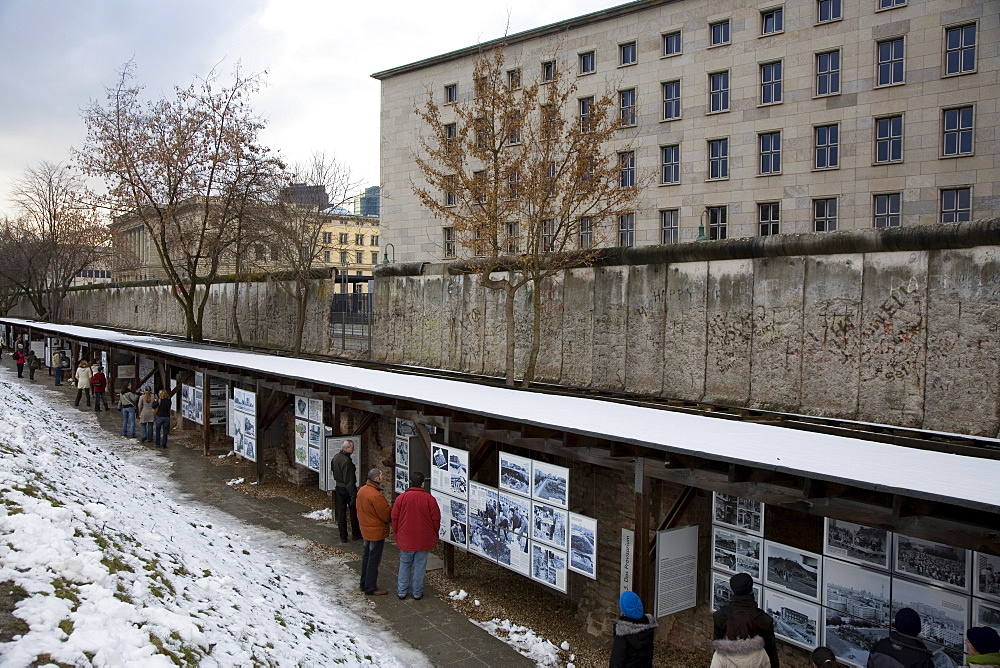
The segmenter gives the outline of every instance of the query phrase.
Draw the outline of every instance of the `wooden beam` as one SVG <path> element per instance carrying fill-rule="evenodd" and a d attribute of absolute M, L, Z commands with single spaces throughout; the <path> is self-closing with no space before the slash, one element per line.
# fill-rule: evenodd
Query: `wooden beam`
<path fill-rule="evenodd" d="M 671 507 L 658 527 L 657 532 L 666 530 L 674 527 L 689 505 L 691 501 L 696 495 L 697 489 L 691 486 L 686 486 L 677 497 Z M 656 543 L 655 534 L 650 540 L 648 546 L 649 560 L 655 559 Z"/>
<path fill-rule="evenodd" d="M 469 468 L 469 479 L 471 480 L 479 471 L 488 459 L 491 454 L 496 451 L 496 443 L 484 437 L 480 437 L 477 441 L 470 452 L 471 452 Z"/>
<path fill-rule="evenodd" d="M 633 488 L 634 496 L 634 515 L 636 546 L 645 546 L 649 540 L 650 528 L 649 501 L 647 494 L 648 482 L 644 475 L 644 463 L 642 459 L 637 457 L 634 468 Z M 646 609 L 653 610 L 653 606 L 651 574 L 652 570 L 651 563 L 646 550 L 636 548 L 633 552 L 633 590 L 642 601 Z"/>
<path fill-rule="evenodd" d="M 376 423 L 379 416 L 373 413 L 366 413 L 366 414 L 362 421 L 355 430 L 355 435 L 361 435 L 367 431 Z"/>

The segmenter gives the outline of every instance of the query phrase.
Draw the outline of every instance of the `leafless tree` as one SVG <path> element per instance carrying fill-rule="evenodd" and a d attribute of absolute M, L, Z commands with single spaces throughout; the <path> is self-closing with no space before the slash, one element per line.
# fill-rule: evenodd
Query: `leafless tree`
<path fill-rule="evenodd" d="M 518 290 L 531 285 L 532 335 L 522 378 L 526 386 L 534 377 L 540 339 L 543 281 L 569 267 L 587 263 L 611 237 L 611 224 L 633 204 L 644 179 L 622 162 L 630 155 L 631 145 L 620 133 L 632 118 L 618 113 L 614 91 L 577 100 L 577 86 L 554 64 L 545 82 L 522 80 L 521 70 L 507 60 L 503 46 L 484 51 L 473 66 L 474 99 L 443 106 L 429 92 L 427 102 L 416 111 L 430 132 L 421 139 L 416 162 L 426 183 L 412 186 L 422 205 L 450 226 L 447 252 L 465 260 L 464 270 L 478 274 L 482 286 L 504 292 L 506 331 L 506 384 L 515 385 L 515 300 Z"/>

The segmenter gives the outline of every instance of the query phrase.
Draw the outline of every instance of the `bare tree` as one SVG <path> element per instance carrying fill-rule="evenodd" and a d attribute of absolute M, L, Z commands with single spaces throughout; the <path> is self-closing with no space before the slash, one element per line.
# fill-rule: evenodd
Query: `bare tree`
<path fill-rule="evenodd" d="M 447 253 L 466 260 L 465 270 L 477 274 L 483 287 L 504 292 L 506 331 L 506 384 L 515 385 L 515 297 L 525 285 L 532 288 L 532 336 L 522 378 L 526 386 L 534 377 L 539 345 L 542 310 L 540 283 L 568 267 L 588 263 L 610 236 L 610 223 L 626 212 L 637 197 L 642 180 L 630 165 L 631 144 L 618 134 L 632 119 L 617 111 L 614 91 L 577 100 L 577 88 L 554 63 L 545 81 L 522 81 L 521 70 L 506 60 L 503 45 L 481 53 L 473 68 L 474 99 L 442 107 L 429 92 L 427 102 L 416 111 L 431 132 L 420 140 L 422 152 L 415 159 L 426 183 L 412 186 L 422 205 L 450 226 Z"/>
<path fill-rule="evenodd" d="M 108 203 L 115 214 L 134 217 L 146 231 L 185 317 L 187 338 L 197 341 L 203 338 L 203 317 L 208 298 L 208 288 L 234 251 L 234 239 L 252 203 L 273 192 L 282 164 L 257 138 L 265 123 L 250 108 L 250 98 L 260 89 L 260 75 L 245 75 L 237 65 L 228 84 L 222 84 L 216 71 L 186 88 L 175 88 L 173 97 L 147 102 L 140 100 L 142 88 L 134 83 L 134 64 L 125 64 L 116 85 L 108 89 L 105 104 L 93 103 L 83 113 L 88 129 L 86 142 L 76 155 L 86 174 L 103 178 L 108 183 Z"/>

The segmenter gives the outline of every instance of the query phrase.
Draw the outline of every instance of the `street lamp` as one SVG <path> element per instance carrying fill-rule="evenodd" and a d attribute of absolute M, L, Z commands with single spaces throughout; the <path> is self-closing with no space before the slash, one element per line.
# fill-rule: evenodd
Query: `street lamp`
<path fill-rule="evenodd" d="M 705 207 L 703 211 L 701 216 L 698 234 L 696 241 L 700 242 L 709 240 L 705 233 L 705 219 L 709 212 L 709 208 Z"/>
<path fill-rule="evenodd" d="M 392 263 L 394 263 L 394 246 L 391 242 L 384 245 L 384 252 L 383 257 L 382 264 L 390 264 L 389 255 L 388 251 L 391 247 L 393 252 L 392 255 Z"/>

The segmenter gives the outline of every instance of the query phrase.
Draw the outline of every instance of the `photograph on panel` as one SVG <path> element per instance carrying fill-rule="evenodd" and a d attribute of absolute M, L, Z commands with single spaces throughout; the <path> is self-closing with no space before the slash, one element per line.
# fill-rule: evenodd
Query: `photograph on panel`
<path fill-rule="evenodd" d="M 395 469 L 395 482 L 394 489 L 397 494 L 401 494 L 409 488 L 409 471 L 407 468 L 397 467 Z"/>
<path fill-rule="evenodd" d="M 766 556 L 766 586 L 771 586 L 819 602 L 821 593 L 819 585 L 821 573 L 821 559 L 819 555 L 785 545 L 768 541 L 765 546 Z"/>
<path fill-rule="evenodd" d="M 894 572 L 933 584 L 970 592 L 971 551 L 964 549 L 913 537 L 897 534 L 895 540 Z"/>
<path fill-rule="evenodd" d="M 499 452 L 499 488 L 505 490 L 528 496 L 531 496 L 531 460 L 504 452 Z"/>
<path fill-rule="evenodd" d="M 764 595 L 764 609 L 774 620 L 775 636 L 805 649 L 812 650 L 819 644 L 820 612 L 820 606 L 803 600 L 797 597 L 765 588 Z"/>
<path fill-rule="evenodd" d="M 972 626 L 987 626 L 992 628 L 1000 633 L 1000 605 L 996 602 L 973 598 L 972 622 Z"/>
<path fill-rule="evenodd" d="M 395 462 L 397 467 L 409 468 L 409 444 L 407 439 L 396 439 L 395 444 Z"/>
<path fill-rule="evenodd" d="M 736 529 L 752 533 L 759 536 L 763 536 L 763 503 L 732 495 L 714 492 L 714 522 Z"/>
<path fill-rule="evenodd" d="M 497 524 L 500 529 L 524 536 L 528 535 L 530 528 L 530 500 L 515 494 L 510 494 L 501 490 L 498 495 L 498 517 Z"/>
<path fill-rule="evenodd" d="M 535 502 L 532 506 L 532 531 L 531 536 L 533 540 L 545 542 L 561 549 L 566 549 L 567 525 L 567 511 L 549 505 Z"/>
<path fill-rule="evenodd" d="M 1000 601 L 1000 557 L 983 553 L 978 551 L 975 555 L 974 565 L 976 577 L 975 584 L 975 595 Z"/>
<path fill-rule="evenodd" d="M 534 499 L 564 508 L 568 508 L 568 487 L 569 469 L 562 467 L 536 461 L 533 461 L 532 467 L 533 483 L 533 490 L 532 495 Z"/>
<path fill-rule="evenodd" d="M 565 553 L 553 550 L 545 546 L 532 543 L 531 578 L 565 593 L 566 589 L 566 574 L 567 570 Z"/>
<path fill-rule="evenodd" d="M 300 396 L 295 396 L 295 417 L 304 420 L 308 419 L 308 402 L 307 398 Z"/>
<path fill-rule="evenodd" d="M 570 528 L 570 556 L 569 569 L 596 580 L 597 520 L 577 514 L 571 512 L 569 516 Z"/>
<path fill-rule="evenodd" d="M 712 570 L 711 575 L 711 592 L 710 607 L 713 612 L 722 608 L 731 601 L 732 591 L 729 582 L 732 574 Z M 753 590 L 754 601 L 760 606 L 762 605 L 763 589 L 761 585 L 754 585 Z"/>
<path fill-rule="evenodd" d="M 922 625 L 920 637 L 933 652 L 940 646 L 958 665 L 962 665 L 970 606 L 970 599 L 965 595 L 942 588 L 910 581 L 902 578 L 894 577 L 892 595 L 892 614 L 904 607 L 912 608 L 920 615 Z"/>
<path fill-rule="evenodd" d="M 890 566 L 891 548 L 891 533 L 885 530 L 845 521 L 825 518 L 824 554 L 844 560 L 888 570 Z"/>

